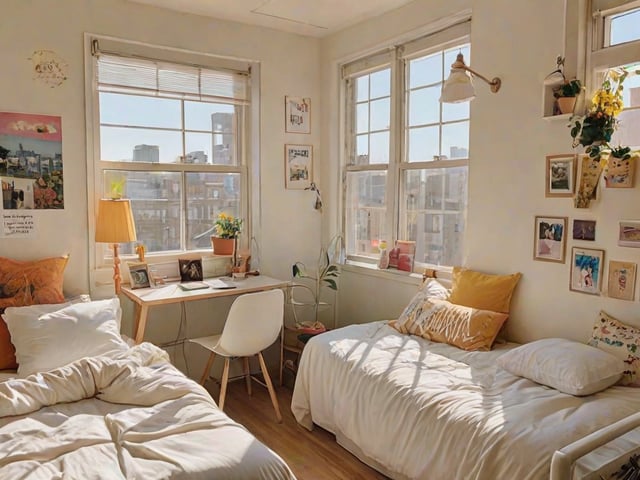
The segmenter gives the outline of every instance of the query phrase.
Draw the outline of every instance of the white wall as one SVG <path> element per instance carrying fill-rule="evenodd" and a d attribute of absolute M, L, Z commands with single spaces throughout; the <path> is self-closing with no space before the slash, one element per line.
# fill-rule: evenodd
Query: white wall
<path fill-rule="evenodd" d="M 477 97 L 471 107 L 469 204 L 465 242 L 464 266 L 492 273 L 523 272 L 523 277 L 517 289 L 508 326 L 508 334 L 513 340 L 524 341 L 551 336 L 561 336 L 585 341 L 599 310 L 603 309 L 624 321 L 640 324 L 637 300 L 630 302 L 569 291 L 569 270 L 572 245 L 605 249 L 605 265 L 611 259 L 638 262 L 640 257 L 637 249 L 617 247 L 617 226 L 620 219 L 637 218 L 640 186 L 631 190 L 601 189 L 596 202 L 588 209 L 575 209 L 570 198 L 544 198 L 545 154 L 572 153 L 571 142 L 566 122 L 542 119 L 542 79 L 554 68 L 556 55 L 563 53 L 563 2 L 541 2 L 502 0 L 466 0 L 449 1 L 417 0 L 405 7 L 324 39 L 321 46 L 323 85 L 322 95 L 328 108 L 323 117 L 327 129 L 322 139 L 328 157 L 322 160 L 333 165 L 322 177 L 337 191 L 339 174 L 337 165 L 340 149 L 337 127 L 339 120 L 337 62 L 398 38 L 444 16 L 472 8 L 472 32 L 473 68 L 488 77 L 499 76 L 503 83 L 499 93 L 493 95 L 483 82 L 476 82 Z M 386 317 L 393 310 L 398 315 L 416 286 L 407 284 L 408 294 L 399 295 L 396 281 L 350 271 L 343 276 L 339 299 L 340 323 L 359 322 Z M 568 241 L 565 264 L 533 261 L 533 235 L 535 215 L 568 216 L 570 225 L 573 218 L 597 220 L 596 242 Z M 338 229 L 338 208 L 334 203 L 329 226 Z M 389 292 L 381 306 L 380 292 Z"/>
<path fill-rule="evenodd" d="M 62 117 L 65 210 L 55 211 L 34 211 L 40 229 L 33 239 L 0 239 L 0 255 L 17 259 L 34 259 L 70 252 L 70 260 L 65 273 L 65 293 L 71 295 L 88 292 L 96 287 L 89 284 L 89 265 L 85 115 L 83 36 L 86 32 L 260 62 L 261 78 L 260 144 L 261 162 L 261 270 L 264 274 L 287 279 L 291 274 L 290 266 L 297 260 L 314 263 L 320 246 L 321 215 L 314 210 L 312 192 L 284 189 L 284 143 L 313 144 L 317 155 L 322 152 L 319 142 L 320 107 L 319 72 L 319 43 L 317 39 L 150 7 L 122 0 L 3 0 L 0 17 L 0 57 L 2 61 L 0 80 L 0 111 L 57 115 Z M 68 80 L 55 89 L 34 81 L 30 56 L 37 49 L 53 50 L 69 64 Z M 285 95 L 312 97 L 312 135 L 284 134 L 284 99 Z M 164 312 L 152 312 L 148 330 L 154 341 L 168 341 L 176 337 L 179 312 L 168 309 Z M 209 308 L 218 309 L 218 304 L 211 303 Z"/>

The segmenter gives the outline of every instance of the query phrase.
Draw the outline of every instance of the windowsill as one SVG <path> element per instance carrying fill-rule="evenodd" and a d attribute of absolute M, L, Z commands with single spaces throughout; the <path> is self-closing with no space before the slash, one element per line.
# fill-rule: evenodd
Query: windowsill
<path fill-rule="evenodd" d="M 379 269 L 376 264 L 363 261 L 349 260 L 342 266 L 343 270 L 357 274 L 371 276 L 413 285 L 419 285 L 422 281 L 422 274 L 417 272 L 407 272 L 391 268 L 383 270 Z M 451 268 L 439 268 L 431 266 L 425 266 L 425 268 L 434 269 L 437 274 L 437 280 L 446 285 L 451 283 Z"/>

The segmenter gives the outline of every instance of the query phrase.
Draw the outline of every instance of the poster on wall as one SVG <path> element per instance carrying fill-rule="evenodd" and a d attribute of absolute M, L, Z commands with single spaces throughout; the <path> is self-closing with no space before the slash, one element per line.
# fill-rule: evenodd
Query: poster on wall
<path fill-rule="evenodd" d="M 33 214 L 25 211 L 14 210 L 16 211 L 5 210 L 1 215 L 2 221 L 2 228 L 0 231 L 0 237 L 5 238 L 31 238 L 35 237 L 36 231 L 35 227 L 36 225 Z"/>
<path fill-rule="evenodd" d="M 2 189 L 2 201 L 0 208 L 4 213 L 16 210 L 64 209 L 61 117 L 56 116 L 4 112 L 0 112 L 0 182 Z"/>

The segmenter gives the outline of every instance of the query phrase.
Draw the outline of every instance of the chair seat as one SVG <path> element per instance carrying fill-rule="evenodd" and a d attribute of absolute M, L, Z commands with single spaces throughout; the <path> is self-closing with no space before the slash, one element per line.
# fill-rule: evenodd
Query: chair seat
<path fill-rule="evenodd" d="M 228 352 L 218 344 L 221 337 L 221 333 L 217 335 L 214 335 L 205 337 L 201 337 L 189 339 L 190 342 L 196 343 L 200 345 L 206 349 L 219 355 L 225 357 L 233 357 L 233 355 Z"/>

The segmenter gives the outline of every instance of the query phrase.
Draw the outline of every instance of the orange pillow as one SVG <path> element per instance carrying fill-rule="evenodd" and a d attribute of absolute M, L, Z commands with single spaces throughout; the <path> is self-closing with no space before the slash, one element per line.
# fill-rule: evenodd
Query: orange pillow
<path fill-rule="evenodd" d="M 0 257 L 0 314 L 4 312 L 5 308 L 13 306 L 17 307 L 38 304 L 55 304 L 64 302 L 63 287 L 64 271 L 68 260 L 68 256 L 41 259 L 34 261 L 21 261 Z M 0 370 L 16 368 L 15 351 L 5 322 L 0 319 Z"/>
<path fill-rule="evenodd" d="M 453 267 L 451 294 L 447 300 L 452 303 L 478 309 L 504 313 L 509 313 L 511 299 L 515 288 L 521 276 L 521 272 L 508 275 L 491 275 L 459 267 Z"/>

